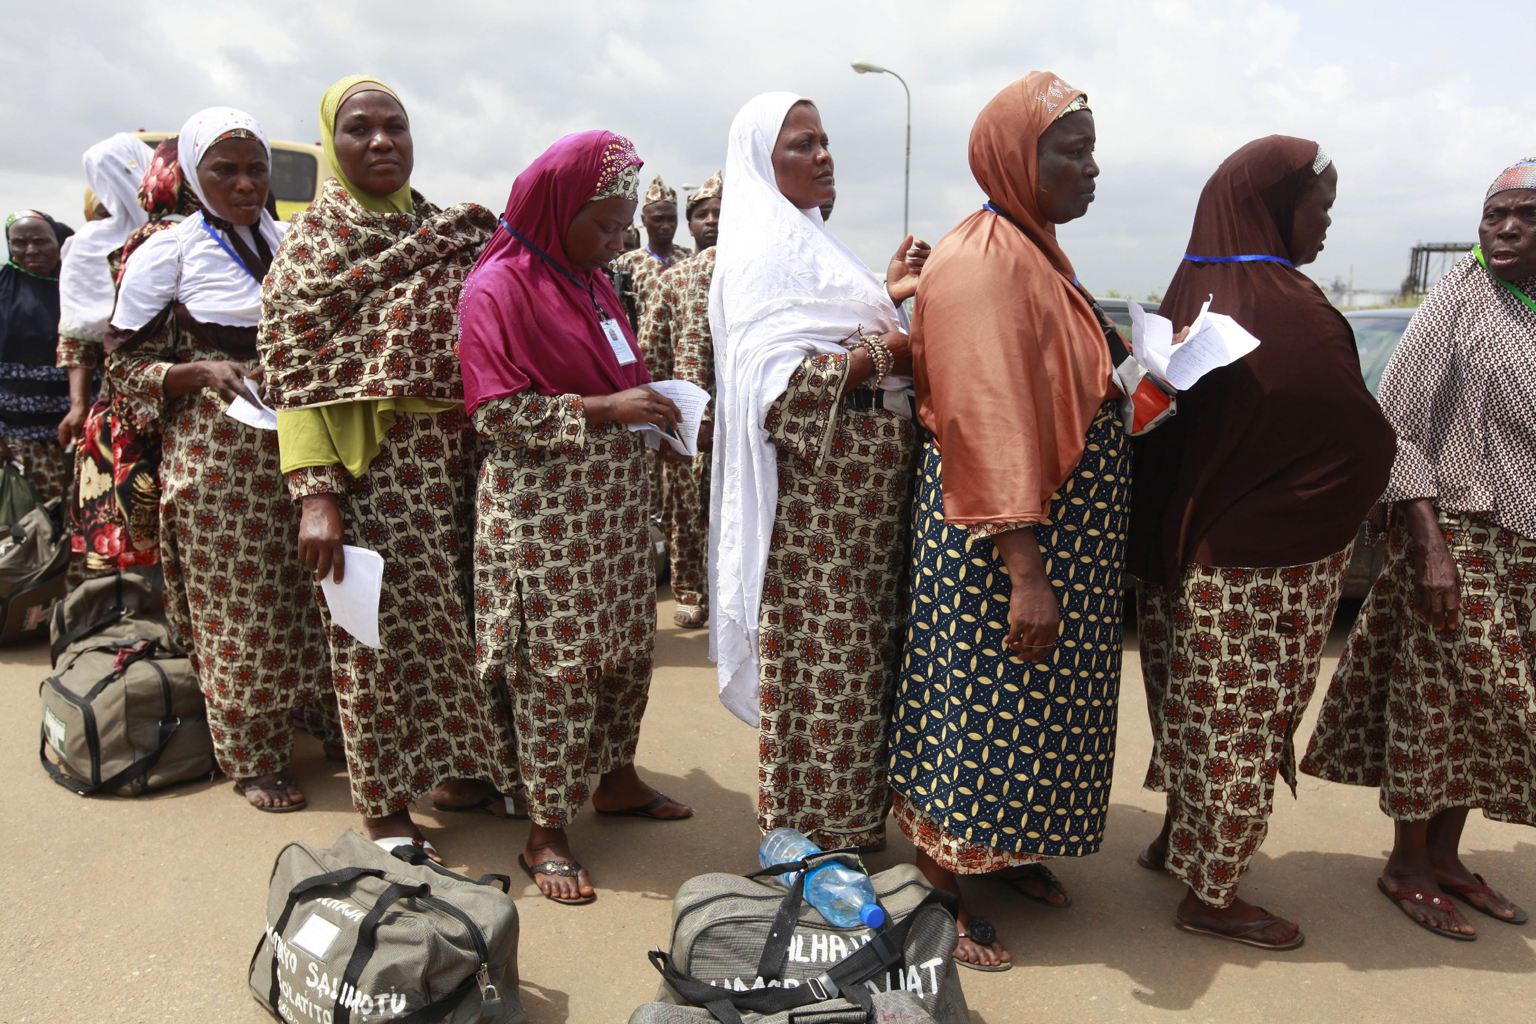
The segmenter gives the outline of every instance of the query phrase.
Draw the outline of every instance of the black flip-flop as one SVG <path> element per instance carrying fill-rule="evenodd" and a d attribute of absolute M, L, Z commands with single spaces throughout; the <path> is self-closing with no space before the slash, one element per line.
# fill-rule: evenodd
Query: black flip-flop
<path fill-rule="evenodd" d="M 996 929 L 988 919 L 971 917 L 968 924 L 969 932 L 957 932 L 957 941 L 967 939 L 980 947 L 989 947 L 997 941 Z M 980 972 L 997 973 L 1008 971 L 1012 966 L 1012 961 L 1001 961 L 995 964 L 987 965 L 964 960 L 955 955 L 952 960 L 960 966 Z"/>
<path fill-rule="evenodd" d="M 655 814 L 655 809 L 670 804 L 685 806 L 662 793 L 658 793 L 656 797 L 646 803 L 619 810 L 596 810 L 597 815 L 611 817 L 632 817 L 664 822 L 689 820 L 693 815 L 692 808 L 686 816 L 667 816 Z"/>
<path fill-rule="evenodd" d="M 448 805 L 435 800 L 431 802 L 435 809 L 449 813 L 484 813 L 497 818 L 507 820 L 528 820 L 529 816 L 526 809 L 526 800 L 522 812 L 516 810 L 515 797 L 494 790 L 477 802 L 461 805 Z"/>
<path fill-rule="evenodd" d="M 1072 905 L 1072 897 L 1051 870 L 1043 864 L 1031 864 L 1024 867 L 1018 874 L 1004 878 L 1003 881 L 1018 894 L 1034 902 L 1056 909 L 1066 909 Z M 1035 894 L 1029 891 L 1020 884 L 1025 877 L 1032 877 L 1045 886 L 1051 892 L 1059 895 L 1064 898 L 1059 902 Z"/>
<path fill-rule="evenodd" d="M 1293 939 L 1284 943 L 1267 942 L 1254 936 L 1281 920 L 1261 907 L 1257 909 L 1265 915 L 1264 919 L 1248 923 L 1231 931 L 1221 931 L 1189 922 L 1175 915 L 1175 926 L 1185 932 L 1221 939 L 1269 951 L 1287 951 L 1296 949 L 1304 943 L 1304 935 L 1299 929 Z"/>
<path fill-rule="evenodd" d="M 584 867 L 576 860 L 546 860 L 536 865 L 529 865 L 523 853 L 518 854 L 518 864 L 537 887 L 536 875 L 541 874 L 560 877 L 577 878 Z M 577 906 L 589 904 L 595 901 L 597 895 L 571 898 L 562 898 L 551 895 L 541 889 L 540 894 L 545 898 L 560 905 Z"/>

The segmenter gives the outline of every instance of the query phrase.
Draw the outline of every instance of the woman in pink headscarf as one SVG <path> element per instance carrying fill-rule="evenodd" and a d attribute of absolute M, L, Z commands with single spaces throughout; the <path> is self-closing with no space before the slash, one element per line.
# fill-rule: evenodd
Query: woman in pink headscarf
<path fill-rule="evenodd" d="M 487 686 L 505 686 L 510 698 L 532 829 L 518 861 L 548 899 L 568 905 L 596 899 L 588 874 L 572 853 L 564 828 L 589 797 L 589 777 L 602 776 L 591 796 L 598 813 L 675 821 L 693 812 L 640 780 L 633 761 L 652 670 L 654 579 L 648 533 L 645 446 L 629 424 L 675 425 L 680 415 L 672 402 L 645 386 L 650 379 L 617 295 L 601 269 L 622 250 L 622 234 L 634 217 L 640 160 L 629 140 L 609 132 L 588 131 L 563 137 L 518 176 L 499 227 L 464 286 L 459 310 L 465 402 L 487 452 L 479 478 L 474 577 L 478 674 Z"/>

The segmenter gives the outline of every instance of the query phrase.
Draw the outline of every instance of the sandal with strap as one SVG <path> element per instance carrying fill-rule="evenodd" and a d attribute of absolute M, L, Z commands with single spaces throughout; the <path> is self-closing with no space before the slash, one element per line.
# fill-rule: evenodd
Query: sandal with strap
<path fill-rule="evenodd" d="M 1457 913 L 1454 904 L 1445 896 L 1433 895 L 1421 888 L 1396 888 L 1379 876 L 1376 883 L 1379 890 L 1413 922 L 1423 928 L 1437 935 L 1458 941 L 1472 941 L 1476 939 L 1476 934 L 1461 933 L 1439 927 L 1412 914 L 1409 907 L 1402 905 L 1406 903 Z"/>
<path fill-rule="evenodd" d="M 673 618 L 674 624 L 683 629 L 698 629 L 703 627 L 707 620 L 707 614 L 702 606 L 694 605 L 680 605 L 675 609 Z"/>
<path fill-rule="evenodd" d="M 303 810 L 307 805 L 307 798 L 301 795 L 299 799 L 293 800 L 290 794 L 290 790 L 297 787 L 292 781 L 280 775 L 264 781 L 248 780 L 238 780 L 234 782 L 233 787 L 236 793 L 245 797 L 252 807 L 264 813 L 281 814 Z M 247 793 L 252 791 L 280 797 L 291 801 L 283 805 L 259 805 L 250 801 Z"/>
<path fill-rule="evenodd" d="M 1060 881 L 1045 864 L 1031 864 L 1004 878 L 1005 883 L 1017 893 L 1034 902 L 1056 909 L 1064 909 L 1072 905 L 1072 898 Z M 1044 887 L 1051 896 L 1042 896 L 1032 892 L 1021 883 L 1028 879 L 1032 879 Z"/>
<path fill-rule="evenodd" d="M 1259 906 L 1257 910 L 1265 916 L 1259 920 L 1236 926 L 1229 930 L 1220 930 L 1188 921 L 1176 914 L 1175 919 L 1176 927 L 1188 933 L 1223 939 L 1261 949 L 1273 951 L 1288 951 L 1300 947 L 1304 942 L 1304 936 L 1299 929 L 1293 938 L 1284 942 L 1269 941 L 1258 937 L 1262 932 L 1278 923 L 1287 923 Z"/>
<path fill-rule="evenodd" d="M 511 820 L 528 820 L 529 816 L 526 801 L 516 796 L 503 793 L 499 791 L 493 791 L 476 802 L 459 805 L 452 805 L 433 800 L 431 805 L 437 810 L 448 813 L 484 813 L 495 818 Z"/>
<path fill-rule="evenodd" d="M 658 808 L 671 804 L 681 807 L 686 806 L 659 792 L 654 798 L 642 804 L 618 810 L 596 810 L 597 815 L 609 817 L 632 817 L 664 822 L 689 820 L 693 815 L 691 808 L 687 815 L 677 816 L 661 815 L 654 813 Z"/>
<path fill-rule="evenodd" d="M 583 865 L 574 859 L 562 860 L 546 860 L 534 865 L 529 864 L 524 854 L 518 853 L 518 863 L 520 867 L 537 886 L 536 875 L 542 874 L 557 877 L 577 878 L 584 869 Z M 541 894 L 551 901 L 562 905 L 575 906 L 590 904 L 595 901 L 596 895 L 562 898 L 546 893 L 541 888 Z"/>
<path fill-rule="evenodd" d="M 973 916 L 968 919 L 968 932 L 957 932 L 957 940 L 968 940 L 980 947 L 989 947 L 996 943 L 998 937 L 994 925 L 987 919 Z M 998 973 L 1010 970 L 1012 966 L 1012 961 L 1003 961 L 988 965 L 964 960 L 956 956 L 952 960 L 960 966 L 981 972 Z"/>
<path fill-rule="evenodd" d="M 1474 873 L 1477 884 L 1461 884 L 1446 882 L 1439 882 L 1442 891 L 1457 898 L 1473 909 L 1503 923 L 1521 925 L 1528 922 L 1530 915 L 1488 884 L 1482 876 Z M 1477 897 L 1500 900 L 1516 911 L 1513 917 L 1505 917 L 1496 913 L 1485 903 L 1477 901 Z"/>

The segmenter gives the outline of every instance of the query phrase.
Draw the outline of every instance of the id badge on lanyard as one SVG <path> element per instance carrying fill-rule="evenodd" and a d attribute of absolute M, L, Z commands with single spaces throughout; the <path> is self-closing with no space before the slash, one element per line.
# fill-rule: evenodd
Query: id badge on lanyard
<path fill-rule="evenodd" d="M 636 361 L 636 356 L 630 347 L 627 339 L 618 322 L 608 315 L 602 315 L 599 320 L 602 331 L 612 350 L 620 366 L 626 366 Z"/>

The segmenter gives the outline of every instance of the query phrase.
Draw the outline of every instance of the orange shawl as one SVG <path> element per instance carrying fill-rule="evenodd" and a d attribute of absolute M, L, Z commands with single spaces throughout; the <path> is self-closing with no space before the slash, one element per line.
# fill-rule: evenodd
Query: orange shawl
<path fill-rule="evenodd" d="M 973 175 L 992 203 L 1018 224 L 984 210 L 969 216 L 939 242 L 924 270 L 916 304 L 912 338 L 919 420 L 934 436 L 942 454 L 945 520 L 957 524 L 1038 523 L 1049 515 L 1049 500 L 1083 456 L 1086 432 L 1099 408 L 1114 392 L 1111 363 L 1101 329 L 1087 300 L 1074 288 L 1074 269 L 1056 241 L 1055 227 L 1040 214 L 1035 195 L 1038 140 L 1062 106 L 1082 94 L 1047 72 L 1034 72 L 1003 89 L 980 113 L 970 134 L 969 155 Z"/>

